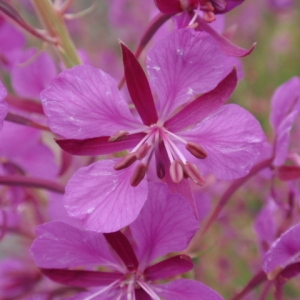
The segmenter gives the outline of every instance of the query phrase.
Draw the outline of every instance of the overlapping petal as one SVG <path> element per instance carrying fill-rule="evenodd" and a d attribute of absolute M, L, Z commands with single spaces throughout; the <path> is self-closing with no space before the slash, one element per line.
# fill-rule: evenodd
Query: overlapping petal
<path fill-rule="evenodd" d="M 205 170 L 221 179 L 229 180 L 244 176 L 248 173 L 260 151 L 262 147 L 265 136 L 259 123 L 248 111 L 234 104 L 230 104 L 224 106 L 198 124 L 193 128 L 182 133 L 181 136 L 187 140 L 194 142 L 202 146 L 207 153 L 207 158 L 198 161 L 198 165 L 202 166 Z"/>
<path fill-rule="evenodd" d="M 8 122 L 4 122 L 3 130 L 0 133 L 1 144 L 0 145 L 0 155 L 15 164 L 25 172 L 34 176 L 47 178 L 52 177 L 58 173 L 58 169 L 53 152 L 45 145 L 41 142 L 41 132 L 37 129 Z"/>
<path fill-rule="evenodd" d="M 79 169 L 73 176 L 66 186 L 66 191 L 64 199 L 65 206 L 68 212 L 71 216 L 81 220 L 85 228 L 94 231 L 109 232 L 116 231 L 129 224 L 135 220 L 144 204 L 147 198 L 147 193 L 148 189 L 146 181 L 142 181 L 137 187 L 130 186 L 130 179 L 133 172 L 134 165 L 124 170 L 116 171 L 112 168 L 117 161 L 113 160 L 107 160 L 105 161 L 99 161 L 87 167 Z"/>
<path fill-rule="evenodd" d="M 216 292 L 212 289 L 198 281 L 183 279 L 179 279 L 164 285 L 155 285 L 155 289 L 159 295 L 163 297 L 163 299 L 170 300 L 200 300 L 198 299 L 205 300 L 222 300 L 223 298 Z"/>
<path fill-rule="evenodd" d="M 180 251 L 186 248 L 190 240 L 195 233 L 199 226 L 197 221 L 193 213 L 192 207 L 188 203 L 183 197 L 177 194 L 171 194 L 166 184 L 158 183 L 149 183 L 149 193 L 147 201 L 145 204 L 138 217 L 130 226 L 131 231 L 137 244 L 140 263 L 146 265 L 156 258 L 164 255 L 172 251 Z"/>
<path fill-rule="evenodd" d="M 300 262 L 300 238 L 299 240 L 300 232 L 300 223 L 287 231 L 273 243 L 272 247 L 269 250 L 264 257 L 263 264 L 263 270 L 267 273 L 269 278 L 273 279 L 279 272 L 288 266 Z"/>
<path fill-rule="evenodd" d="M 48 88 L 41 93 L 41 98 L 45 112 L 48 118 L 49 125 L 52 131 L 66 138 L 74 138 L 79 139 L 96 137 L 102 135 L 106 136 L 114 134 L 120 130 L 128 130 L 136 128 L 136 124 L 141 124 L 132 116 L 126 103 L 121 96 L 114 79 L 104 72 L 87 65 L 81 65 L 63 72 L 51 82 Z"/>
<path fill-rule="evenodd" d="M 106 241 L 102 234 L 78 229 L 62 222 L 55 221 L 40 225 L 36 230 L 37 238 L 33 243 L 31 249 L 31 253 L 37 265 L 42 268 L 47 268 L 51 269 L 55 268 L 59 269 L 74 268 L 82 266 L 96 266 L 100 265 L 107 266 L 121 266 L 120 262 L 113 257 L 109 249 Z"/>
<path fill-rule="evenodd" d="M 8 109 L 7 104 L 4 100 L 7 94 L 7 92 L 5 88 L 1 82 L 0 80 L 0 129 L 1 129 L 3 125 L 3 121 L 5 117 L 7 114 Z"/>
<path fill-rule="evenodd" d="M 31 98 L 39 98 L 40 93 L 43 89 L 47 87 L 50 82 L 57 74 L 56 66 L 50 55 L 45 52 L 38 53 L 37 49 L 32 48 L 22 53 L 17 62 L 12 68 L 11 75 L 12 85 L 16 93 L 21 96 Z"/>
<path fill-rule="evenodd" d="M 160 118 L 163 119 L 171 113 L 182 104 L 189 100 L 194 96 L 198 94 L 207 92 L 215 87 L 220 80 L 223 74 L 223 62 L 224 58 L 217 43 L 208 34 L 201 32 L 197 32 L 191 29 L 180 29 L 167 36 L 162 40 L 158 41 L 148 54 L 147 66 L 153 90 L 157 93 L 158 101 L 157 106 L 160 111 Z"/>
<path fill-rule="evenodd" d="M 271 122 L 276 131 L 286 116 L 295 111 L 299 112 L 300 108 L 300 77 L 294 77 L 288 81 L 277 88 L 274 93 L 272 99 Z"/>

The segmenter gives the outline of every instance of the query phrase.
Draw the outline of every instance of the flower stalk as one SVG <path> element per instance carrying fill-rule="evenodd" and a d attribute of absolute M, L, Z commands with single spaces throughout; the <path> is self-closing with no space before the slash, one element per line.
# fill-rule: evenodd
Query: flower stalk
<path fill-rule="evenodd" d="M 63 15 L 59 11 L 55 9 L 50 0 L 45 0 L 41 1 L 37 0 L 32 0 L 37 13 L 41 21 L 44 25 L 49 35 L 57 39 L 57 43 L 55 47 L 56 51 L 63 62 L 67 68 L 70 68 L 77 65 L 81 64 L 81 61 L 79 57 L 73 42 L 69 34 L 63 19 Z"/>

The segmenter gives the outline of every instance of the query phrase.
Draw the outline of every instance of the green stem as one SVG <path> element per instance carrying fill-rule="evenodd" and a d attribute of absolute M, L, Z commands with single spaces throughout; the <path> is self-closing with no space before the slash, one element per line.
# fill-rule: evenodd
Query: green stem
<path fill-rule="evenodd" d="M 81 64 L 81 61 L 78 55 L 77 51 L 71 38 L 64 22 L 63 16 L 60 12 L 56 11 L 53 5 L 50 0 L 32 0 L 40 19 L 44 25 L 48 33 L 53 37 L 57 39 L 56 51 L 67 68 L 70 68 L 77 65 Z"/>

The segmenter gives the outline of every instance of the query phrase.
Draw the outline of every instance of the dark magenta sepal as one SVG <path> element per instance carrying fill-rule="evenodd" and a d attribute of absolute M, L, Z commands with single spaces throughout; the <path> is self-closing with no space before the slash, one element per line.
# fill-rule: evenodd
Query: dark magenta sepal
<path fill-rule="evenodd" d="M 130 243 L 126 237 L 122 232 L 118 231 L 114 232 L 108 233 L 104 233 L 104 236 L 107 241 L 121 259 L 129 271 L 136 270 L 137 270 L 139 264 L 137 258 L 133 249 Z"/>
<path fill-rule="evenodd" d="M 68 285 L 74 287 L 83 287 L 81 288 L 94 287 L 108 285 L 121 278 L 123 274 L 112 272 L 89 271 L 83 270 L 76 270 L 54 269 L 41 269 L 41 271 L 45 276 L 54 281 L 58 283 Z"/>
<path fill-rule="evenodd" d="M 129 93 L 134 104 L 142 120 L 145 125 L 150 125 L 156 123 L 158 119 L 158 117 L 154 101 L 148 80 L 141 66 L 135 56 L 127 46 L 121 42 L 123 60 L 125 76 L 126 81 Z"/>
<path fill-rule="evenodd" d="M 144 133 L 135 133 L 137 134 L 127 135 L 126 138 L 114 141 L 113 142 L 109 141 L 110 136 L 105 136 L 80 140 L 78 139 L 55 139 L 56 143 L 65 151 L 71 154 L 76 155 L 102 155 L 117 152 L 124 150 L 133 148 L 145 135 Z"/>
<path fill-rule="evenodd" d="M 173 132 L 179 131 L 192 125 L 196 124 L 205 118 L 218 109 L 226 102 L 233 92 L 237 84 L 237 73 L 234 67 L 233 70 L 211 91 L 200 96 L 193 101 L 168 120 L 166 121 L 165 126 L 169 130 Z"/>
<path fill-rule="evenodd" d="M 183 11 L 181 4 L 179 0 L 155 0 L 155 3 L 157 7 L 162 13 L 167 14 L 175 14 Z"/>
<path fill-rule="evenodd" d="M 281 166 L 277 168 L 277 173 L 280 180 L 285 181 L 296 180 L 300 178 L 300 168 L 299 166 L 295 166 L 285 165 L 286 166 Z"/>
<path fill-rule="evenodd" d="M 145 269 L 144 273 L 147 279 L 154 280 L 163 279 L 178 275 L 185 273 L 189 271 L 193 268 L 193 264 L 192 260 L 189 256 L 185 255 L 181 254 L 183 255 L 178 255 L 167 259 L 153 265 Z"/>

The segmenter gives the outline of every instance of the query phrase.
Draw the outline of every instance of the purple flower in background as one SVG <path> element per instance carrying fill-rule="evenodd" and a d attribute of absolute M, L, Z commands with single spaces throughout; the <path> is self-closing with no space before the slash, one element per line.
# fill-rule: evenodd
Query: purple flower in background
<path fill-rule="evenodd" d="M 167 14 L 174 14 L 179 13 L 183 11 L 187 11 L 189 12 L 199 8 L 203 13 L 203 19 L 207 22 L 211 22 L 215 20 L 215 14 L 222 14 L 227 12 L 231 10 L 245 1 L 243 0 L 155 0 L 156 5 L 161 12 Z"/>
<path fill-rule="evenodd" d="M 185 249 L 198 227 L 198 223 L 188 203 L 179 195 L 170 193 L 166 185 L 159 183 L 152 183 L 148 199 L 139 216 L 130 226 L 130 231 L 105 234 L 81 230 L 60 222 L 52 222 L 39 226 L 37 230 L 37 238 L 34 242 L 31 249 L 36 264 L 41 268 L 43 273 L 54 281 L 71 286 L 84 288 L 88 290 L 84 295 L 85 299 L 161 299 L 198 299 L 217 300 L 222 299 L 216 292 L 196 281 L 180 279 L 168 284 L 160 284 L 156 281 L 187 272 L 193 267 L 191 259 L 185 255 L 179 255 L 168 258 L 151 265 L 151 262 L 158 258 L 166 255 L 171 251 L 180 251 Z M 99 266 L 104 267 L 106 271 L 99 271 Z M 85 266 L 85 269 L 75 269 L 80 266 Z M 82 299 L 80 294 L 73 299 Z"/>
<path fill-rule="evenodd" d="M 269 250 L 265 255 L 263 261 L 263 269 L 267 274 L 268 278 L 271 280 L 276 279 L 276 283 L 277 293 L 280 293 L 284 284 L 290 279 L 299 275 L 300 271 L 300 238 L 299 240 L 300 232 L 300 223 L 287 231 L 283 234 L 274 242 Z"/>
<path fill-rule="evenodd" d="M 19 31 L 12 25 L 7 22 L 1 15 L 0 18 L 0 62 L 1 66 L 9 70 L 14 63 L 15 63 L 22 51 L 22 49 L 25 44 L 25 38 L 23 34 Z"/>
<path fill-rule="evenodd" d="M 244 0 L 170 0 L 155 0 L 155 2 L 160 11 L 165 14 L 175 14 L 182 13 L 179 15 L 180 23 L 180 27 L 194 27 L 198 31 L 204 31 L 211 35 L 219 44 L 224 54 L 229 56 L 240 57 L 248 55 L 254 50 L 256 44 L 253 44 L 250 50 L 239 47 L 232 43 L 225 37 L 208 24 L 216 19 L 216 14 L 222 14 L 226 13 L 242 3 Z"/>
<path fill-rule="evenodd" d="M 120 160 L 99 161 L 78 171 L 69 182 L 66 188 L 65 205 L 70 215 L 83 220 L 88 229 L 107 232 L 117 230 L 133 221 L 137 216 L 147 197 L 147 183 L 143 179 L 155 160 L 156 177 L 166 180 L 170 186 L 185 182 L 184 177 L 190 178 L 198 184 L 203 185 L 204 179 L 198 168 L 207 173 L 213 173 L 219 178 L 227 180 L 238 178 L 247 174 L 260 150 L 264 135 L 258 122 L 245 110 L 233 104 L 223 106 L 235 88 L 237 80 L 235 69 L 219 83 L 224 74 L 223 64 L 224 56 L 220 53 L 217 43 L 206 34 L 197 32 L 190 29 L 183 29 L 175 32 L 159 42 L 149 53 L 147 63 L 153 95 L 143 70 L 129 49 L 122 45 L 126 79 L 129 92 L 138 114 L 132 114 L 129 110 L 127 104 L 121 97 L 116 85 L 110 76 L 99 70 L 86 66 L 79 66 L 60 74 L 41 95 L 49 125 L 54 132 L 68 138 L 75 138 L 84 140 L 61 140 L 57 143 L 68 152 L 79 155 L 97 155 L 113 153 L 127 149 L 132 149 L 130 153 Z M 101 218 L 97 217 L 101 210 Z M 199 93 L 206 93 L 199 97 Z"/>
<path fill-rule="evenodd" d="M 23 52 L 18 59 L 16 63 L 12 68 L 11 75 L 12 85 L 16 93 L 20 96 L 38 99 L 41 91 L 46 88 L 49 83 L 57 74 L 56 67 L 52 59 L 46 52 L 42 52 L 38 53 L 38 49 L 32 48 Z"/>
<path fill-rule="evenodd" d="M 4 100 L 7 95 L 7 92 L 5 88 L 1 82 L 0 80 L 0 129 L 2 128 L 4 119 L 6 117 L 8 110 L 7 104 Z"/>

